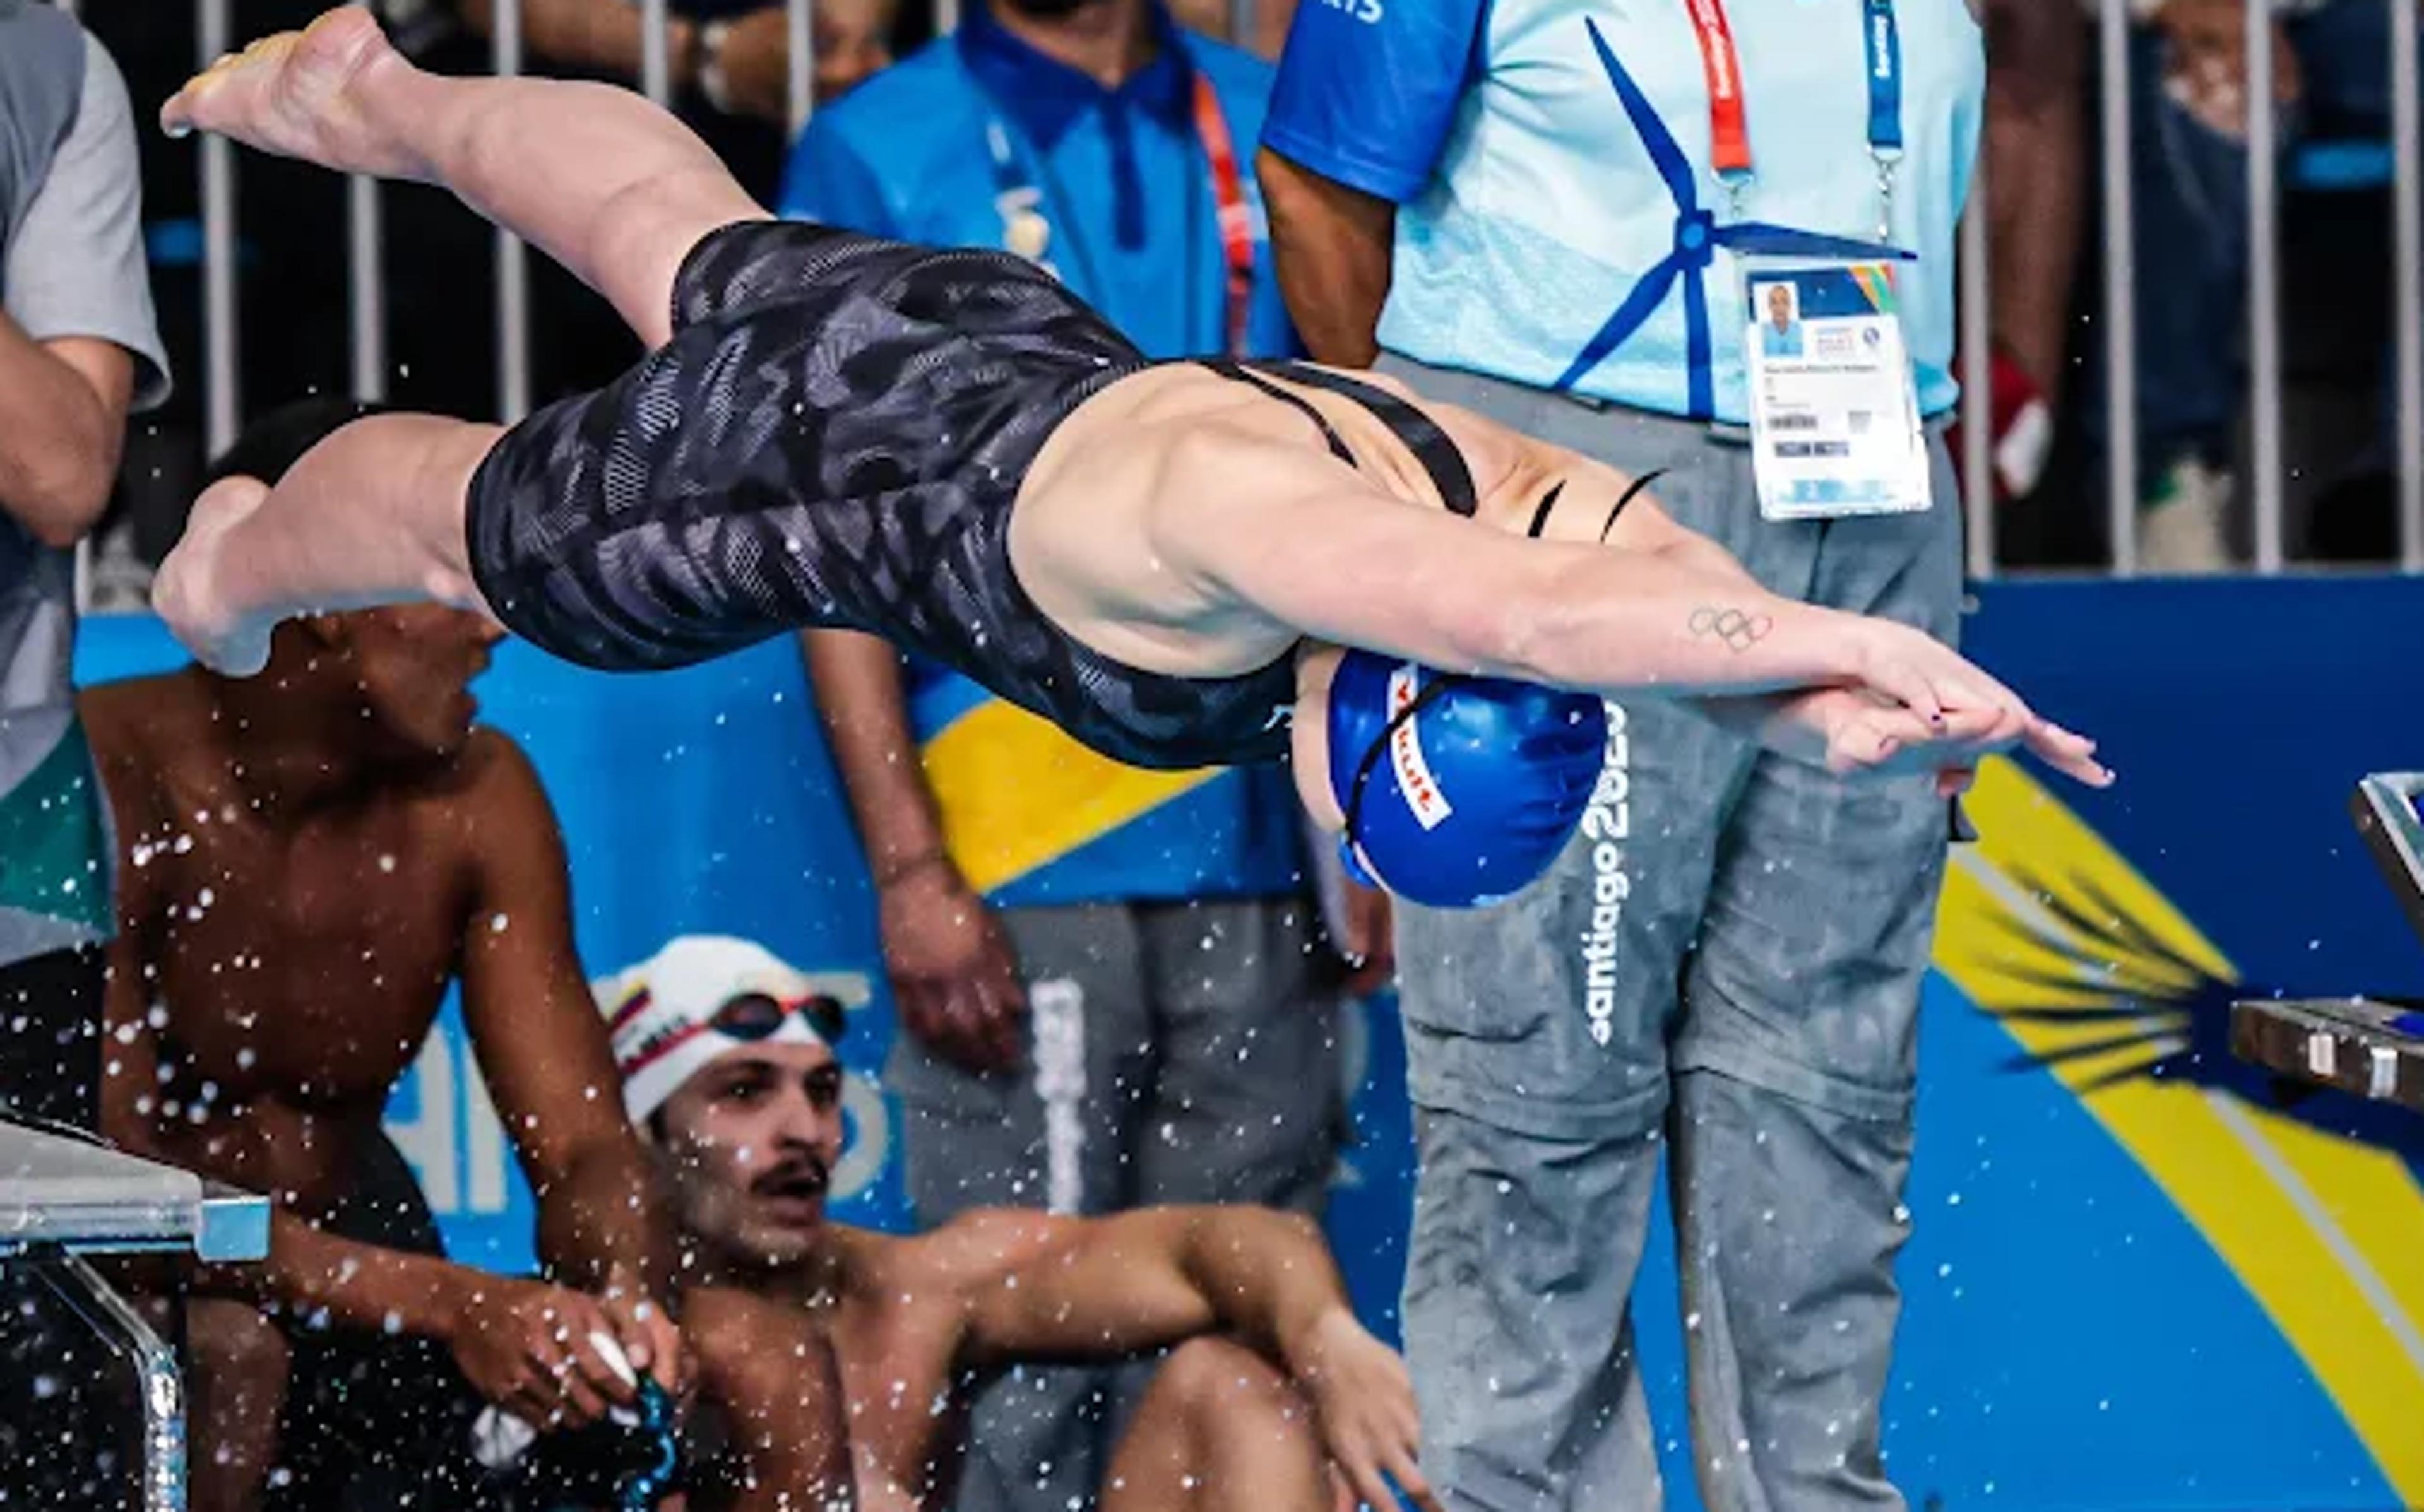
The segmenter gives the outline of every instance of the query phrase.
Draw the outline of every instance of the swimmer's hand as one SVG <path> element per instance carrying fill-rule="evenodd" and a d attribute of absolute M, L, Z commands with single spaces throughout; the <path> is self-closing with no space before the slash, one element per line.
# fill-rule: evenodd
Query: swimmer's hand
<path fill-rule="evenodd" d="M 601 1301 L 582 1293 L 537 1281 L 485 1275 L 469 1280 L 445 1335 L 451 1353 L 469 1382 L 482 1396 L 542 1431 L 582 1426 L 602 1419 L 611 1406 L 631 1407 L 638 1401 L 633 1381 L 592 1337 L 618 1340 L 619 1330 Z"/>
<path fill-rule="evenodd" d="M 2018 695 L 1949 647 L 1918 630 L 1890 621 L 1854 617 L 1848 668 L 1850 689 L 1902 707 L 1916 723 L 1881 723 L 1870 716 L 1846 734 L 1883 737 L 1890 744 L 1875 759 L 1854 759 L 1844 770 L 1874 769 L 1880 760 L 1899 756 L 1908 764 L 1923 759 L 1926 746 L 1941 746 L 1946 756 L 1970 747 L 1976 755 L 2020 746 L 2064 774 L 2094 788 L 2111 786 L 2114 774 L 2093 758 L 2095 743 L 2036 714 Z"/>
<path fill-rule="evenodd" d="M 619 1276 L 612 1278 L 599 1293 L 599 1302 L 613 1325 L 611 1333 L 634 1370 L 651 1377 L 678 1402 L 687 1396 L 694 1377 L 694 1360 L 678 1326 L 662 1305 L 654 1300 L 644 1284 Z"/>
<path fill-rule="evenodd" d="M 1395 981 L 1396 964 L 1394 950 L 1393 903 L 1389 893 L 1348 879 L 1343 882 L 1347 937 L 1338 943 L 1350 972 L 1341 990 L 1349 996 L 1364 996 L 1385 990 Z"/>
<path fill-rule="evenodd" d="M 1417 1466 L 1421 1426 L 1411 1377 L 1401 1357 L 1368 1332 L 1345 1307 L 1333 1307 L 1314 1323 L 1301 1341 L 1291 1341 L 1286 1350 L 1291 1375 L 1314 1404 L 1333 1466 L 1346 1479 L 1356 1499 L 1373 1509 L 1398 1505 L 1386 1483 L 1392 1479 L 1420 1512 L 1439 1512 L 1443 1505 Z"/>
<path fill-rule="evenodd" d="M 1942 724 L 1930 723 L 1901 705 L 1870 692 L 1831 689 L 1775 697 L 1702 700 L 1701 709 L 1718 724 L 1750 737 L 1776 753 L 1842 776 L 1890 776 L 1922 772 L 1933 774 L 1939 794 L 1956 796 L 1970 788 L 1978 763 L 1987 756 L 2009 751 L 2023 743 L 2022 723 L 1996 710 L 1957 711 L 1944 714 Z M 2092 756 L 2093 744 L 2049 724 L 2050 736 L 2078 742 L 2079 756 Z"/>

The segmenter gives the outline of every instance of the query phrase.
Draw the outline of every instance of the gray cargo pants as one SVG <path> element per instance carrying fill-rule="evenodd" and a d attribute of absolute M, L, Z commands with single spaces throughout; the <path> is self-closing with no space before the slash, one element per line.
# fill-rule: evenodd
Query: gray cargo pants
<path fill-rule="evenodd" d="M 1643 1512 L 1662 1493 L 1628 1313 L 1661 1153 L 1666 1153 L 1680 1242 L 1694 1464 L 1712 1512 L 1820 1512 L 1903 1505 L 1882 1471 L 1878 1426 L 1900 1298 L 1892 1266 L 1909 1229 L 1901 1201 L 1912 1143 L 1916 1022 L 1951 815 L 1924 777 L 1854 786 L 1769 756 L 1670 704 L 1642 699 L 1612 710 L 1610 757 L 1585 828 L 1548 876 L 1521 897 L 1488 911 L 1437 912 L 1400 905 L 1396 944 L 1421 1166 L 1404 1303 L 1408 1349 L 1424 1412 L 1425 1469 L 1459 1509 Z M 1961 590 L 1960 517 L 1949 457 L 1937 441 L 1937 506 L 1925 516 L 1776 526 L 1760 519 L 1748 451 L 1697 426 L 1389 358 L 1381 364 L 1428 397 L 1460 405 L 1637 474 L 1665 468 L 1652 493 L 1683 523 L 1720 541 L 1771 589 L 1808 601 L 1879 613 L 1954 640 Z"/>
<path fill-rule="evenodd" d="M 885 1076 L 903 1103 L 906 1183 L 919 1225 L 932 1228 L 974 1206 L 1007 1206 L 1098 1215 L 1160 1203 L 1252 1202 L 1320 1217 L 1346 1118 L 1338 1065 L 1338 1002 L 1329 991 L 1312 901 L 1288 899 L 1010 909 L 1001 915 L 1018 954 L 1030 1002 L 1030 1057 L 1020 1074 L 978 1078 L 935 1058 L 905 1034 L 896 1042 Z M 1126 1414 L 1150 1374 L 1150 1365 L 1124 1370 L 1019 1367 L 983 1390 L 971 1411 L 956 1512 L 1079 1512 L 1092 1505 Z"/>

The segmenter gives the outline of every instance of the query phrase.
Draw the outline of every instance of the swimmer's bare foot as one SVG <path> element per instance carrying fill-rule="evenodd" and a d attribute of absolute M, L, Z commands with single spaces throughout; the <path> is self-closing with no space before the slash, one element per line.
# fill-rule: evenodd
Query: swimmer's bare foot
<path fill-rule="evenodd" d="M 250 676 L 266 666 L 275 622 L 234 613 L 228 605 L 222 581 L 225 535 L 266 499 L 270 490 L 256 479 L 234 476 L 211 486 L 194 502 L 183 535 L 160 566 L 152 587 L 152 606 L 171 630 L 204 666 L 231 676 Z"/>
<path fill-rule="evenodd" d="M 259 150 L 344 171 L 395 178 L 418 177 L 422 167 L 369 103 L 384 79 L 411 68 L 387 41 L 376 21 L 363 8 L 351 6 L 326 12 L 301 32 L 280 32 L 253 42 L 241 53 L 225 56 L 191 80 L 161 108 L 160 124 L 173 137 L 199 131 L 221 135 Z"/>

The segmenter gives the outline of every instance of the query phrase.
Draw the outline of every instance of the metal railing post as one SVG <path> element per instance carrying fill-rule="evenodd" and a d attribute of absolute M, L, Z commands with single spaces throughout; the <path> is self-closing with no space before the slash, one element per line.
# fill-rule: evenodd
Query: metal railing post
<path fill-rule="evenodd" d="M 348 181 L 348 288 L 353 398 L 375 403 L 387 395 L 386 309 L 383 263 L 381 190 L 377 180 L 357 174 Z"/>
<path fill-rule="evenodd" d="M 506 425 L 519 422 L 530 409 L 531 372 L 527 251 L 521 240 L 501 228 L 496 232 L 498 353 L 497 359 L 500 417 Z M 521 0 L 495 0 L 492 68 L 499 77 L 518 76 L 522 68 Z"/>
<path fill-rule="evenodd" d="M 2284 565 L 2282 394 L 2283 372 L 2278 284 L 2278 132 L 2272 84 L 2275 53 L 2272 8 L 2268 3 L 2245 5 L 2247 72 L 2247 175 L 2249 250 L 2247 305 L 2250 353 L 2252 454 L 2251 461 L 2255 561 L 2259 573 L 2278 573 Z M 2391 0 L 2395 8 L 2413 4 L 2415 0 Z"/>
<path fill-rule="evenodd" d="M 1959 297 L 1961 373 L 1962 454 L 1959 459 L 1965 509 L 1968 572 L 1974 579 L 1991 578 L 1997 570 L 1996 485 L 1993 453 L 1991 267 L 1985 183 L 1982 172 L 1973 182 L 1960 230 Z"/>
<path fill-rule="evenodd" d="M 787 86 L 788 121 L 789 135 L 795 138 L 806 124 L 814 108 L 815 61 L 812 0 L 787 0 L 787 30 L 788 64 Z"/>
<path fill-rule="evenodd" d="M 2424 571 L 2424 141 L 2419 141 L 2419 31 L 2417 8 L 2413 0 L 2391 0 L 2392 43 L 2391 72 L 2396 163 L 2394 243 L 2400 537 L 2401 565 L 2406 571 Z"/>
<path fill-rule="evenodd" d="M 671 98 L 669 41 L 668 35 L 669 17 L 667 0 L 639 0 L 642 22 L 642 58 L 641 84 L 644 94 L 654 103 L 664 106 Z"/>
<path fill-rule="evenodd" d="M 213 135 L 199 138 L 203 240 L 204 396 L 206 449 L 214 458 L 233 443 L 240 424 L 239 346 L 236 268 L 235 175 L 232 145 L 223 136 Z M 197 28 L 199 67 L 205 68 L 231 49 L 231 0 L 198 0 Z"/>
<path fill-rule="evenodd" d="M 2130 21 L 2129 0 L 2100 0 L 2102 207 L 2105 231 L 2104 332 L 2108 378 L 2108 511 L 2113 573 L 2119 577 L 2134 576 L 2138 568 L 2138 462 L 2135 262 L 2131 142 Z"/>

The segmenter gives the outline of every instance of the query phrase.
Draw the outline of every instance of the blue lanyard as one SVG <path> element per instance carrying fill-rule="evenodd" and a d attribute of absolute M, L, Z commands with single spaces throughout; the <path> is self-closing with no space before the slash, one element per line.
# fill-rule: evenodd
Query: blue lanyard
<path fill-rule="evenodd" d="M 1866 17 L 1865 32 L 1870 100 L 1869 142 L 1874 152 L 1899 154 L 1904 149 L 1902 53 L 1895 0 L 1865 0 Z"/>
<path fill-rule="evenodd" d="M 1066 283 L 1066 278 L 1051 260 L 1055 218 L 1051 212 L 1051 197 L 1043 186 L 1045 175 L 1026 168 L 1021 160 L 1028 155 L 1026 142 L 1013 132 L 998 111 L 989 112 L 985 131 L 994 174 L 996 210 L 1001 220 L 1003 249 L 1035 263 Z M 1083 245 L 1072 234 L 1064 238 L 1084 286 L 1073 285 L 1081 298 L 1100 298 L 1102 294 Z"/>
<path fill-rule="evenodd" d="M 1880 241 L 1890 241 L 1895 171 L 1904 151 L 1904 85 L 1901 43 L 1895 0 L 1865 0 L 1864 32 L 1870 103 L 1868 135 L 1871 152 L 1877 170 L 1880 202 Z"/>

